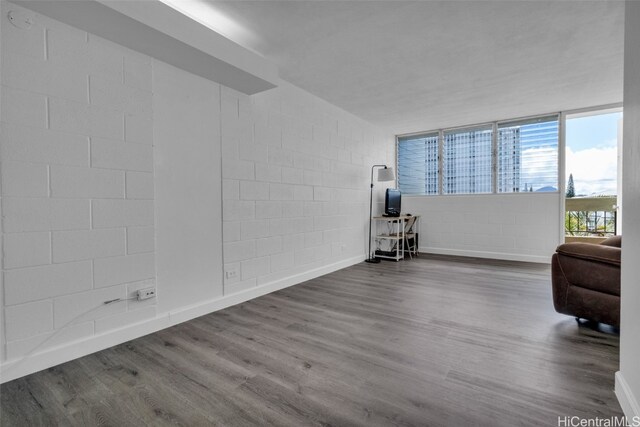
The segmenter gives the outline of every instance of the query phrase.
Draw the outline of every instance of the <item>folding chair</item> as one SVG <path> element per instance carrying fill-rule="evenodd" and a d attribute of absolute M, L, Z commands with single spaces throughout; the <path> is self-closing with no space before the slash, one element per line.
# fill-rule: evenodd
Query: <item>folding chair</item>
<path fill-rule="evenodd" d="M 413 216 L 406 220 L 404 228 L 404 245 L 405 249 L 407 249 L 411 260 L 414 253 L 418 257 L 417 244 L 416 233 L 414 229 L 413 229 L 416 223 L 416 218 L 417 217 Z"/>

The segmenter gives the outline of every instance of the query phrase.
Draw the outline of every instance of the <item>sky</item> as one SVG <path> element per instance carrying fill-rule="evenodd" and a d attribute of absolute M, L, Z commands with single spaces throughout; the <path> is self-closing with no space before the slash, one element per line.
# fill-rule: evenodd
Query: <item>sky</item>
<path fill-rule="evenodd" d="M 617 193 L 616 183 L 617 169 L 617 142 L 618 120 L 622 117 L 622 113 L 611 113 L 601 115 L 567 119 L 566 124 L 566 177 L 573 173 L 575 191 L 576 195 L 608 194 L 612 195 Z"/>

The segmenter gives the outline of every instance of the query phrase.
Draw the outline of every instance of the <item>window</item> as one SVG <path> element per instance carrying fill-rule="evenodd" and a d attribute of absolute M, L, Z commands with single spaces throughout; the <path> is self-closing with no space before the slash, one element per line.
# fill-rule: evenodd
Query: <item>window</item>
<path fill-rule="evenodd" d="M 432 133 L 398 138 L 397 157 L 398 155 L 398 181 L 399 187 L 404 194 L 438 194 L 438 133 Z"/>
<path fill-rule="evenodd" d="M 493 126 L 488 126 L 443 132 L 443 194 L 491 193 L 492 189 L 492 146 Z"/>
<path fill-rule="evenodd" d="M 555 114 L 536 118 L 498 122 L 471 127 L 451 129 L 397 137 L 398 188 L 406 195 L 464 194 L 538 192 L 558 192 L 558 180 L 559 115 Z"/>
<path fill-rule="evenodd" d="M 498 192 L 542 192 L 557 191 L 558 143 L 559 126 L 558 115 L 527 120 L 498 124 L 498 163 L 497 178 Z"/>

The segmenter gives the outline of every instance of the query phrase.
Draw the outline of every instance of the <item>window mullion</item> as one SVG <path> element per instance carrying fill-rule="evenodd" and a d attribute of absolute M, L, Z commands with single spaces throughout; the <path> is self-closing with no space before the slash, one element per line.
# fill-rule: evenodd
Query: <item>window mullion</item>
<path fill-rule="evenodd" d="M 444 144 L 443 130 L 438 131 L 438 194 L 441 195 L 443 194 L 443 179 L 444 181 L 443 174 L 443 142 Z"/>
<path fill-rule="evenodd" d="M 559 131 L 558 114 L 523 119 L 493 122 L 472 126 L 444 129 L 427 133 L 419 133 L 397 137 L 396 154 L 398 177 L 398 187 L 406 194 L 493 194 L 509 192 L 541 191 L 546 192 L 558 191 L 558 135 Z"/>
<path fill-rule="evenodd" d="M 497 123 L 493 122 L 492 141 L 492 193 L 496 194 L 498 191 L 497 185 L 498 181 L 498 148 L 497 144 L 498 136 L 498 128 Z"/>

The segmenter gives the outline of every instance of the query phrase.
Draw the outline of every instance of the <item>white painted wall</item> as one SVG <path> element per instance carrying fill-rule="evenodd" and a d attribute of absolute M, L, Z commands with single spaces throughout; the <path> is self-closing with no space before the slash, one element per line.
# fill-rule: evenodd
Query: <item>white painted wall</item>
<path fill-rule="evenodd" d="M 4 274 L 0 274 L 0 279 L 0 359 L 0 363 L 3 363 L 6 359 L 6 343 L 4 323 L 5 322 L 4 309 Z M 0 41 L 0 127 L 2 126 L 3 112 L 2 104 L 1 100 L 3 96 L 4 90 L 3 86 L 1 84 L 4 72 L 3 71 L 4 57 L 1 39 Z M 4 254 L 4 230 L 1 219 L 0 222 L 0 254 Z M 2 134 L 0 129 L 0 178 L 1 176 L 2 165 L 1 148 L 3 143 L 1 138 Z M 7 21 L 3 19 L 0 19 L 0 38 L 3 33 L 3 28 Z M 1 184 L 0 186 L 0 220 L 3 215 L 2 204 L 2 197 Z M 4 270 L 4 255 L 0 256 L 0 269 Z M 0 4 L 0 14 L 3 13 Z"/>
<path fill-rule="evenodd" d="M 368 214 L 370 167 L 375 163 L 394 164 L 393 138 L 375 130 L 372 126 L 283 81 L 279 88 L 249 97 L 224 87 L 222 93 L 223 193 L 224 216 L 224 259 L 226 272 L 236 272 L 238 277 L 225 279 L 225 295 L 284 279 L 347 259 L 362 260 L 368 229 Z"/>
<path fill-rule="evenodd" d="M 279 88 L 260 95 L 244 95 L 32 12 L 34 27 L 23 31 L 6 22 L 8 9 L 26 11 L 18 6 L 2 2 L 2 48 L 1 147 L 0 152 L 3 254 L 2 323 L 2 382 L 63 362 L 358 262 L 365 258 L 370 164 L 393 162 L 393 137 L 284 81 Z M 138 288 L 157 284 L 158 299 L 142 302 L 130 301 L 104 306 L 103 300 L 131 297 Z M 237 270 L 238 278 L 222 283 L 223 256 L 227 267 Z"/>
<path fill-rule="evenodd" d="M 155 305 L 122 302 L 107 306 L 101 305 L 104 300 L 130 297 L 138 287 L 155 284 L 155 260 L 153 238 L 154 221 L 152 136 L 143 130 L 151 125 L 151 66 L 147 58 L 46 18 L 37 16 L 31 29 L 20 29 L 7 22 L 8 9 L 25 10 L 2 2 L 2 103 L 1 150 L 4 252 L 3 256 L 5 357 L 9 360 L 20 358 L 40 346 L 51 347 L 72 340 L 83 339 L 120 326 L 122 322 L 155 315 Z"/>
<path fill-rule="evenodd" d="M 620 370 L 616 375 L 616 394 L 627 417 L 640 416 L 640 333 L 640 312 L 637 307 L 640 300 L 640 265 L 637 260 L 640 255 L 640 224 L 637 219 L 640 215 L 640 171 L 638 167 L 640 163 L 640 28 L 637 24 L 640 20 L 640 3 L 633 1 L 626 1 L 625 41 L 624 123 L 623 163 L 623 185 L 624 203 L 622 207 L 624 232 L 622 257 L 621 318 Z"/>
<path fill-rule="evenodd" d="M 220 140 L 220 86 L 212 82 L 160 62 L 153 63 L 155 164 L 157 260 L 158 286 L 158 307 L 160 312 L 168 312 L 175 309 L 222 296 L 222 230 Z"/>
<path fill-rule="evenodd" d="M 560 213 L 559 208 L 560 199 L 558 193 L 534 194 L 461 195 L 443 196 L 405 196 L 402 200 L 402 211 L 421 216 L 419 245 L 422 252 L 549 263 L 552 254 L 559 243 Z"/>

